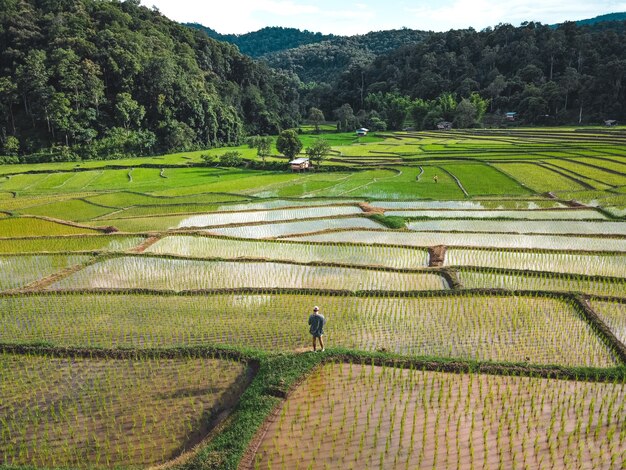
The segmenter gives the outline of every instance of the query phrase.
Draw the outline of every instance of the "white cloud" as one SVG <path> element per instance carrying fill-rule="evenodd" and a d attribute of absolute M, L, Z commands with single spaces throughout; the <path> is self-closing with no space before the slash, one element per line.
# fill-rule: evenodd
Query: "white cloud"
<path fill-rule="evenodd" d="M 568 20 L 574 20 L 588 18 L 606 13 L 626 10 L 626 2 L 605 1 L 593 2 L 586 0 L 571 0 L 565 3 L 561 0 L 504 0 L 499 2 L 491 0 L 454 0 L 446 4 L 438 6 L 426 5 L 406 8 L 407 13 L 412 17 L 411 26 L 417 29 L 430 29 L 438 31 L 443 31 L 455 28 L 463 28 L 471 26 L 476 29 L 480 29 L 500 23 L 510 23 L 517 26 L 524 21 L 537 21 L 547 24 L 559 23 Z"/>
<path fill-rule="evenodd" d="M 349 35 L 405 27 L 440 31 L 471 26 L 478 29 L 502 23 L 517 25 L 524 21 L 539 21 L 543 23 L 554 23 L 591 17 L 610 12 L 626 11 L 626 0 L 440 0 L 436 2 L 429 0 L 227 0 L 220 1 L 201 0 L 142 0 L 146 6 L 156 5 L 165 16 L 180 22 L 197 22 L 223 33 L 243 33 L 257 30 L 266 26 L 276 26 L 293 27 L 318 32 Z"/>

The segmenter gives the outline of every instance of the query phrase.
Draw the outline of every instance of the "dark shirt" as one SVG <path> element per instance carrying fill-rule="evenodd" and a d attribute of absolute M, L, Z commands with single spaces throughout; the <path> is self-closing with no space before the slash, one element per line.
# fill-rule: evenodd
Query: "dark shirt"
<path fill-rule="evenodd" d="M 325 317 L 321 314 L 317 313 L 310 315 L 308 321 L 310 328 L 310 332 L 312 336 L 318 337 L 322 336 L 324 332 L 323 333 L 323 328 L 326 322 Z"/>

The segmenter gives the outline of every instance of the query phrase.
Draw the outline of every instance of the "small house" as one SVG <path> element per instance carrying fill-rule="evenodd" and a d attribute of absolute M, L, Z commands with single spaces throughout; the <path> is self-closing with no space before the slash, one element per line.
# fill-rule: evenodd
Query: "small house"
<path fill-rule="evenodd" d="M 440 130 L 450 130 L 453 128 L 453 124 L 450 122 L 446 121 L 442 121 L 437 124 L 437 129 Z"/>
<path fill-rule="evenodd" d="M 513 122 L 517 120 L 517 112 L 507 112 L 505 115 L 505 119 L 508 121 Z"/>
<path fill-rule="evenodd" d="M 356 134 L 358 137 L 362 137 L 366 136 L 369 131 L 369 129 L 365 128 L 361 128 L 356 130 Z"/>
<path fill-rule="evenodd" d="M 615 120 L 605 120 L 605 126 L 610 127 L 612 127 L 617 126 L 618 122 Z"/>
<path fill-rule="evenodd" d="M 289 162 L 289 163 L 291 167 L 292 171 L 300 171 L 309 169 L 310 165 L 309 160 L 308 158 L 297 158 L 293 160 Z"/>

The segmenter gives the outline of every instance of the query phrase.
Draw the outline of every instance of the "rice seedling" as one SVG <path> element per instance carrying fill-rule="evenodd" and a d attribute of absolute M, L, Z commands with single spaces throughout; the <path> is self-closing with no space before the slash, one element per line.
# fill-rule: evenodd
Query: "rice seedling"
<path fill-rule="evenodd" d="M 594 222 L 580 221 L 546 220 L 506 221 L 480 220 L 429 220 L 410 222 L 407 226 L 410 230 L 424 232 L 440 231 L 445 232 L 486 232 L 491 234 L 495 233 L 552 234 L 597 235 L 613 235 L 624 236 L 626 232 L 626 222 L 592 221 Z"/>
<path fill-rule="evenodd" d="M 623 430 L 626 383 L 590 383 L 528 377 L 458 374 L 362 365 L 330 363 L 315 371 L 284 403 L 277 419 L 271 421 L 253 460 L 252 468 L 264 469 L 351 468 L 411 469 L 416 468 L 623 468 L 626 464 L 626 434 Z"/>
<path fill-rule="evenodd" d="M 42 253 L 65 252 L 100 251 L 125 251 L 138 246 L 146 239 L 142 237 L 134 237 L 111 235 L 91 235 L 87 236 L 74 236 L 16 239 L 0 239 L 0 253 Z"/>
<path fill-rule="evenodd" d="M 291 209 L 279 209 L 267 211 L 232 212 L 207 214 L 190 216 L 181 220 L 176 228 L 202 227 L 260 222 L 267 222 L 313 218 L 362 214 L 362 210 L 355 206 L 340 206 L 332 207 L 311 207 Z"/>
<path fill-rule="evenodd" d="M 497 199 L 495 200 L 477 200 L 469 201 L 465 200 L 457 201 L 416 201 L 412 200 L 402 201 L 374 201 L 370 203 L 372 206 L 390 210 L 440 210 L 463 211 L 478 210 L 523 210 L 528 211 L 538 209 L 562 209 L 567 207 L 563 204 L 555 201 L 543 200 Z"/>
<path fill-rule="evenodd" d="M 510 272 L 486 269 L 480 270 L 462 269 L 458 271 L 459 280 L 465 288 L 486 289 L 523 290 L 536 290 L 570 292 L 581 292 L 585 294 L 603 296 L 613 296 L 622 297 L 626 296 L 626 278 L 618 278 L 592 277 L 581 275 L 559 275 L 552 273 L 536 273 Z"/>
<path fill-rule="evenodd" d="M 622 300 L 604 301 L 595 299 L 591 301 L 591 306 L 601 319 L 610 329 L 617 338 L 624 344 L 626 344 L 626 303 Z"/>
<path fill-rule="evenodd" d="M 309 344 L 310 339 L 306 322 L 311 306 L 319 305 L 328 320 L 325 336 L 328 345 L 368 351 L 384 350 L 411 356 L 430 356 L 482 360 L 604 367 L 616 365 L 619 361 L 614 351 L 601 340 L 572 304 L 555 298 L 517 295 L 431 295 L 418 297 L 333 295 L 313 294 L 277 294 L 268 289 L 266 293 L 249 294 L 179 295 L 157 295 L 130 293 L 16 295 L 0 297 L 0 343 L 47 342 L 61 346 L 118 347 L 147 348 L 180 345 L 216 344 L 248 347 L 274 351 L 293 351 Z"/>
<path fill-rule="evenodd" d="M 99 233 L 97 230 L 58 223 L 42 219 L 30 217 L 25 217 L 15 218 L 10 218 L 0 219 L 0 238 L 29 237 L 57 235 L 87 234 L 94 233 Z"/>
<path fill-rule="evenodd" d="M 526 219 L 531 221 L 542 220 L 588 220 L 592 219 L 597 220 L 604 220 L 607 218 L 603 214 L 592 209 L 588 210 L 573 210 L 559 209 L 557 210 L 388 210 L 384 212 L 388 216 L 399 216 L 409 218 L 464 219 Z M 466 223 L 472 230 L 474 227 L 474 223 L 467 220 Z M 516 227 L 515 223 L 512 228 Z"/>
<path fill-rule="evenodd" d="M 429 246 L 444 245 L 458 247 L 480 247 L 524 249 L 586 251 L 621 252 L 626 252 L 626 239 L 558 235 L 521 234 L 461 233 L 431 232 L 416 232 L 412 233 L 385 231 L 365 231 L 356 229 L 327 233 L 285 237 L 287 240 L 340 243 L 361 243 L 427 247 Z"/>
<path fill-rule="evenodd" d="M 212 237 L 176 236 L 167 236 L 148 248 L 146 252 L 158 254 L 171 254 L 189 257 L 235 259 L 239 258 L 307 262 L 322 262 L 412 269 L 428 266 L 428 250 L 398 247 L 357 245 L 353 244 L 339 244 L 333 245 L 305 243 L 281 242 L 257 240 L 237 240 Z M 0 242 L 0 251 L 3 243 Z"/>
<path fill-rule="evenodd" d="M 203 261 L 183 259 L 160 258 L 143 256 L 135 257 L 126 256 L 99 262 L 69 276 L 52 285 L 49 289 L 160 289 L 173 290 L 261 288 L 376 290 L 393 290 L 404 291 L 445 289 L 448 285 L 439 274 L 421 272 L 409 273 L 379 270 L 320 266 L 305 266 L 292 264 L 271 262 L 249 262 Z"/>
<path fill-rule="evenodd" d="M 358 204 L 361 200 L 351 199 L 315 199 L 308 198 L 304 199 L 293 199 L 289 200 L 283 199 L 273 199 L 249 202 L 247 203 L 220 205 L 217 209 L 218 212 L 244 211 L 251 210 L 268 210 L 285 208 L 290 207 L 304 207 L 327 206 L 334 204 Z"/>
<path fill-rule="evenodd" d="M 24 287 L 26 285 L 72 266 L 80 265 L 91 259 L 90 257 L 77 255 L 47 255 L 36 254 L 32 255 L 0 255 L 0 291 L 4 290 Z"/>
<path fill-rule="evenodd" d="M 0 465 L 50 467 L 95 468 L 143 467 L 169 460 L 194 445 L 206 435 L 211 418 L 230 406 L 246 385 L 244 364 L 224 360 L 197 358 L 155 359 L 144 358 L 124 359 L 92 359 L 15 355 L 0 353 Z"/>
<path fill-rule="evenodd" d="M 264 238 L 272 238 L 317 232 L 334 229 L 356 229 L 360 228 L 371 229 L 379 229 L 384 228 L 379 224 L 367 218 L 357 218 L 321 219 L 309 221 L 304 221 L 277 223 L 271 223 L 260 225 L 220 228 L 210 229 L 210 233 L 218 235 L 234 237 L 259 239 Z"/>
<path fill-rule="evenodd" d="M 591 254 L 572 252 L 559 252 L 540 250 L 494 250 L 477 248 L 473 249 L 451 248 L 446 251 L 445 260 L 445 266 L 469 266 L 538 271 L 550 271 L 558 273 L 583 274 L 598 276 L 606 276 L 626 278 L 626 256 L 622 254 L 608 253 Z"/>

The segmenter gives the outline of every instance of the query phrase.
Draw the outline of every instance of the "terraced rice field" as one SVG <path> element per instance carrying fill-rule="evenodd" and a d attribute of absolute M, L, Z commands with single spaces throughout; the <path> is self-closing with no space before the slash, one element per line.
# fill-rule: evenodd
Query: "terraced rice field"
<path fill-rule="evenodd" d="M 610 301 L 594 300 L 591 301 L 592 308 L 597 312 L 599 317 L 605 322 L 615 336 L 624 344 L 626 344 L 626 304 L 623 299 Z"/>
<path fill-rule="evenodd" d="M 247 382 L 245 364 L 223 360 L 198 358 L 164 359 L 95 359 L 0 354 L 0 420 L 3 425 L 0 431 L 0 465 L 85 468 L 144 467 L 167 461 L 200 441 L 206 430 L 209 421 L 243 392 Z"/>
<path fill-rule="evenodd" d="M 524 251 L 510 250 L 506 251 L 487 249 L 473 249 L 451 248 L 446 251 L 445 262 L 446 266 L 470 266 L 501 269 L 509 269 L 537 271 L 626 278 L 626 254 L 604 253 L 593 254 L 569 252 L 537 251 Z"/>
<path fill-rule="evenodd" d="M 347 206 L 341 206 L 339 207 L 323 207 L 295 209 L 281 209 L 269 211 L 258 211 L 208 214 L 191 216 L 179 222 L 177 228 L 203 227 L 236 224 L 241 224 L 259 222 L 269 222 L 300 219 L 316 218 L 362 214 L 362 210 L 357 207 Z"/>
<path fill-rule="evenodd" d="M 398 133 L 356 141 L 351 134 L 326 134 L 336 145 L 319 172 L 299 173 L 199 166 L 202 154 L 220 155 L 221 149 L 116 161 L 114 170 L 104 161 L 0 165 L 0 468 L 132 468 L 251 469 L 573 468 L 623 469 L 626 464 L 626 212 L 626 135 L 622 129 L 513 129 Z M 308 320 L 315 304 L 326 317 L 324 353 L 312 354 Z M 254 149 L 238 147 L 246 159 L 256 159 Z M 324 171 L 329 163 L 341 171 Z M 284 161 L 272 154 L 272 164 Z M 306 143 L 316 136 L 303 134 Z"/>
<path fill-rule="evenodd" d="M 48 236 L 61 235 L 88 234 L 100 233 L 97 230 L 85 227 L 79 227 L 31 217 L 25 217 L 23 218 L 6 218 L 0 219 L 0 238 Z"/>
<path fill-rule="evenodd" d="M 297 234 L 320 232 L 329 230 L 354 229 L 383 229 L 381 225 L 369 219 L 362 217 L 357 218 L 325 219 L 319 219 L 310 221 L 278 223 L 237 227 L 219 228 L 213 228 L 208 230 L 211 234 L 233 237 L 261 239 L 264 238 L 273 238 L 284 237 Z"/>
<path fill-rule="evenodd" d="M 576 382 L 538 378 L 461 374 L 331 363 L 315 371 L 286 401 L 269 425 L 250 468 L 399 468 L 623 468 L 626 463 L 626 434 L 623 430 L 624 404 L 626 400 L 626 385 Z"/>
<path fill-rule="evenodd" d="M 247 262 L 203 261 L 183 259 L 171 259 L 141 256 L 143 257 L 120 257 L 96 263 L 53 284 L 49 289 L 148 289 L 181 291 L 185 290 L 216 289 L 265 288 L 360 290 L 393 290 L 404 291 L 427 290 L 438 290 L 447 288 L 447 282 L 436 273 L 408 273 L 378 270 L 320 266 L 309 266 L 272 262 Z"/>
<path fill-rule="evenodd" d="M 555 234 L 618 236 L 626 237 L 626 222 L 604 222 L 596 221 L 592 222 L 555 220 L 545 221 L 530 220 L 522 221 L 500 221 L 478 220 L 474 221 L 454 220 L 411 221 L 407 226 L 410 230 L 430 232 L 434 231 L 449 232 L 483 232 L 490 233 Z"/>
<path fill-rule="evenodd" d="M 386 210 L 384 215 L 391 216 L 397 216 L 409 218 L 467 219 L 523 219 L 531 221 L 544 220 L 554 221 L 567 220 L 606 220 L 606 216 L 594 210 L 574 210 L 560 209 L 558 210 L 452 210 Z M 474 227 L 474 224 L 465 222 L 468 227 Z"/>
<path fill-rule="evenodd" d="M 101 251 L 125 251 L 136 247 L 142 244 L 146 239 L 142 237 L 112 236 L 110 235 L 94 235 L 92 236 L 83 236 L 47 237 L 20 239 L 0 239 L 0 253 L 43 253 L 60 252 Z"/>
<path fill-rule="evenodd" d="M 414 269 L 428 266 L 428 250 L 397 247 L 377 247 L 351 244 L 335 245 L 304 243 L 293 243 L 258 240 L 243 240 L 213 237 L 185 236 L 167 236 L 146 249 L 146 252 L 165 255 L 166 254 L 200 258 L 247 259 L 262 259 L 311 263 L 321 262 L 347 264 L 361 266 L 376 266 L 401 269 Z"/>
<path fill-rule="evenodd" d="M 573 276 L 569 275 L 559 276 L 552 273 L 523 273 L 515 272 L 483 271 L 462 269 L 458 271 L 458 279 L 464 287 L 476 289 L 532 290 L 538 290 L 568 292 L 581 292 L 588 295 L 622 297 L 626 297 L 626 280 L 622 278 L 596 278 L 585 276 Z"/>
<path fill-rule="evenodd" d="M 0 271 L 2 274 L 0 277 L 0 291 L 9 289 L 22 288 L 33 282 L 59 272 L 65 269 L 75 266 L 84 264 L 92 258 L 78 255 L 44 255 L 38 254 L 36 255 L 19 256 L 0 255 Z"/>
<path fill-rule="evenodd" d="M 311 305 L 321 305 L 328 318 L 327 341 L 334 346 L 367 351 L 385 350 L 411 356 L 432 356 L 482 360 L 605 367 L 619 363 L 615 354 L 594 332 L 573 305 L 557 299 L 531 296 L 472 296 L 378 297 L 332 296 L 321 294 L 300 295 L 278 294 L 269 289 L 263 294 L 177 295 L 123 294 L 58 294 L 0 297 L 0 339 L 9 343 L 46 341 L 58 345 L 76 345 L 94 347 L 150 347 L 205 344 L 236 345 L 270 350 L 293 351 L 309 344 L 308 330 L 302 328 Z"/>
<path fill-rule="evenodd" d="M 424 247 L 441 245 L 463 247 L 517 248 L 543 250 L 600 251 L 626 252 L 626 240 L 614 238 L 592 238 L 581 236 L 520 234 L 462 233 L 426 232 L 404 233 L 400 232 L 351 230 L 328 233 L 285 237 L 286 240 L 333 243 L 361 243 Z"/>
<path fill-rule="evenodd" d="M 567 206 L 557 201 L 543 200 L 526 200 L 496 199 L 494 200 L 430 201 L 372 201 L 370 205 L 388 210 L 493 210 L 525 210 L 566 208 Z"/>

